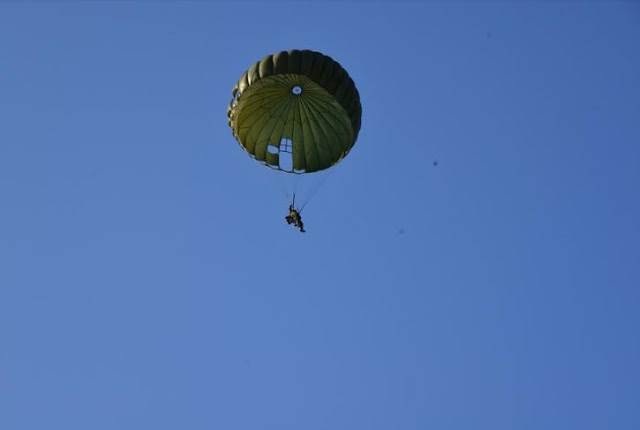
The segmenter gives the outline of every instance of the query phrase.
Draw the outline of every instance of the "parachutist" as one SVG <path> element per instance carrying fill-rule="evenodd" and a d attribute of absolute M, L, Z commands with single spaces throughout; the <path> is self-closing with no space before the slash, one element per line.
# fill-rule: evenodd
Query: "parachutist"
<path fill-rule="evenodd" d="M 299 228 L 300 232 L 305 232 L 303 225 L 303 222 L 299 211 L 296 210 L 293 204 L 292 203 L 289 207 L 289 214 L 285 218 L 288 224 L 293 224 L 295 227 Z"/>

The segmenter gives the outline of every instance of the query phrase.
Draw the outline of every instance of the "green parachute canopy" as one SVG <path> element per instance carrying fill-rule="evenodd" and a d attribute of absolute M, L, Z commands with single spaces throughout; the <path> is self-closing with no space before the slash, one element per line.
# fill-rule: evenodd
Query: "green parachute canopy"
<path fill-rule="evenodd" d="M 291 173 L 309 173 L 326 169 L 334 165 L 347 155 L 355 143 L 360 129 L 362 111 L 359 93 L 353 81 L 345 70 L 333 59 L 321 53 L 308 50 L 291 50 L 276 53 L 265 57 L 251 66 L 241 77 L 232 90 L 233 98 L 228 109 L 228 122 L 234 137 L 245 151 L 256 160 L 272 168 Z"/>

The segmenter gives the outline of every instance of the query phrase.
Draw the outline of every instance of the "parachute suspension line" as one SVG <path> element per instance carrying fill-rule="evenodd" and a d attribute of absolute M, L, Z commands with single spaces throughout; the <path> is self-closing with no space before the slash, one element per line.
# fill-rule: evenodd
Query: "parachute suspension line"
<path fill-rule="evenodd" d="M 293 192 L 293 197 L 295 200 L 295 195 L 297 194 L 298 190 L 298 186 L 300 182 L 300 175 L 294 175 L 293 179 L 293 189 L 292 194 Z"/>
<path fill-rule="evenodd" d="M 288 187 L 283 173 L 279 171 L 273 171 L 273 174 L 278 177 L 277 181 L 282 195 L 287 201 L 291 200 L 291 197 L 290 192 Z"/>
<path fill-rule="evenodd" d="M 309 192 L 305 201 L 298 212 L 302 212 L 304 208 L 311 200 L 319 190 L 324 183 L 328 178 L 336 169 L 337 166 L 332 166 L 334 167 L 327 170 L 321 174 L 322 176 L 320 180 L 313 186 Z"/>

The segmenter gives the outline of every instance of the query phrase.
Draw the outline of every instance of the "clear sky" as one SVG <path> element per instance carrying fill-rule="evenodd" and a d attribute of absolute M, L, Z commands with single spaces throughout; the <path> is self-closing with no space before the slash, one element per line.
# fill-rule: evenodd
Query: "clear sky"
<path fill-rule="evenodd" d="M 634 2 L 508 3 L 339 3 L 17 2 L 0 4 L 0 428 L 10 430 L 217 429 L 221 430 L 640 429 L 640 6 Z M 232 138 L 225 114 L 233 86 L 244 70 L 264 55 L 293 48 L 321 50 L 343 64 L 358 85 L 363 105 L 362 129 L 354 149 L 325 182 L 303 213 L 307 232 L 301 235 L 283 221 L 288 204 L 270 170 L 249 159 Z"/>

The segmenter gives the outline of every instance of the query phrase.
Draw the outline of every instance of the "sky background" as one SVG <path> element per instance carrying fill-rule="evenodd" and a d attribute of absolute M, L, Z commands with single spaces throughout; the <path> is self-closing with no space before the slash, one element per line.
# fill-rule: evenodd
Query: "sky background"
<path fill-rule="evenodd" d="M 9 430 L 216 429 L 225 430 L 640 429 L 640 6 L 637 2 L 433 3 L 343 3 L 11 2 L 0 4 L 0 428 Z M 265 55 L 293 48 L 318 50 L 340 61 L 357 83 L 363 106 L 362 129 L 354 149 L 325 182 L 304 211 L 306 235 L 283 222 L 288 204 L 270 170 L 249 159 L 233 139 L 225 117 L 233 86 L 245 69 Z"/>

